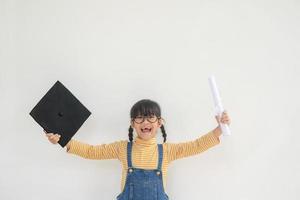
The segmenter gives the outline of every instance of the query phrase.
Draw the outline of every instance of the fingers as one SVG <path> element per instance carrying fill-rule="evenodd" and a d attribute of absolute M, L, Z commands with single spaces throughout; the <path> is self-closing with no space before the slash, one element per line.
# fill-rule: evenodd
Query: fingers
<path fill-rule="evenodd" d="M 46 133 L 46 135 L 49 141 L 53 144 L 57 144 L 60 139 L 61 135 L 52 133 Z"/>
<path fill-rule="evenodd" d="M 230 122 L 231 122 L 229 117 L 227 111 L 225 111 L 223 112 L 221 117 L 217 116 L 215 116 L 218 123 L 228 124 L 229 126 Z"/>
<path fill-rule="evenodd" d="M 57 144 L 60 138 L 60 135 L 56 134 L 51 136 L 50 135 L 49 141 L 54 144 Z"/>
<path fill-rule="evenodd" d="M 224 111 L 222 114 L 220 121 L 221 123 L 228 124 L 229 126 L 230 122 L 230 119 L 227 112 L 228 111 Z"/>

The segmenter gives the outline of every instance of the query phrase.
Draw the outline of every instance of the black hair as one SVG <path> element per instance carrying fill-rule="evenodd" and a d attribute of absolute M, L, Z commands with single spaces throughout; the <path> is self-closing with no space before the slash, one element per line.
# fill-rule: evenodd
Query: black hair
<path fill-rule="evenodd" d="M 149 99 L 142 99 L 134 104 L 131 109 L 130 112 L 131 123 L 137 116 L 149 116 L 154 115 L 160 119 L 161 119 L 161 111 L 160 107 L 158 103 Z M 128 128 L 129 134 L 128 133 L 129 138 L 129 141 L 132 142 L 133 140 L 133 129 L 130 124 L 129 130 Z M 166 139 L 167 135 L 165 130 L 164 125 L 161 125 L 161 129 L 162 135 L 164 139 L 164 144 L 166 141 Z"/>

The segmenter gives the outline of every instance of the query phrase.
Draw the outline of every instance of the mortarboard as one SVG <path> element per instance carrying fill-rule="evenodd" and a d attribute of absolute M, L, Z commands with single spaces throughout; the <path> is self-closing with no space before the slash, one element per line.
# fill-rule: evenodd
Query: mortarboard
<path fill-rule="evenodd" d="M 47 132 L 56 133 L 62 135 L 58 143 L 63 147 L 64 147 L 75 134 L 82 125 L 91 114 L 91 112 L 70 92 L 61 82 L 57 81 L 49 90 L 31 111 L 30 114 L 37 123 Z"/>

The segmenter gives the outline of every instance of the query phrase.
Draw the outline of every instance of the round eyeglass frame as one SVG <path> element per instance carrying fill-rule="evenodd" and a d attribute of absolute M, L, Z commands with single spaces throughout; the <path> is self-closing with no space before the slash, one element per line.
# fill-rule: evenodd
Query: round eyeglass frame
<path fill-rule="evenodd" d="M 142 116 L 134 118 L 131 120 L 138 124 L 140 124 L 144 122 L 145 121 L 145 117 L 146 118 L 148 122 L 153 123 L 157 122 L 160 118 L 161 120 L 161 117 L 158 117 L 154 115 L 155 116 Z M 149 119 L 153 117 L 155 117 L 155 119 L 156 120 L 152 121 Z M 137 118 L 142 118 L 142 121 L 136 121 Z"/>

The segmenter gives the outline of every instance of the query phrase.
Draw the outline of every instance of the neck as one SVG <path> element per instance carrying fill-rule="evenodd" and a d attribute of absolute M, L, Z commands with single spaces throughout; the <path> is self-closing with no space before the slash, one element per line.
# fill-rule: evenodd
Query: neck
<path fill-rule="evenodd" d="M 142 146 L 150 146 L 155 145 L 157 144 L 156 137 L 150 138 L 152 139 L 147 140 L 141 139 L 143 138 L 136 137 L 135 139 L 135 143 Z"/>

